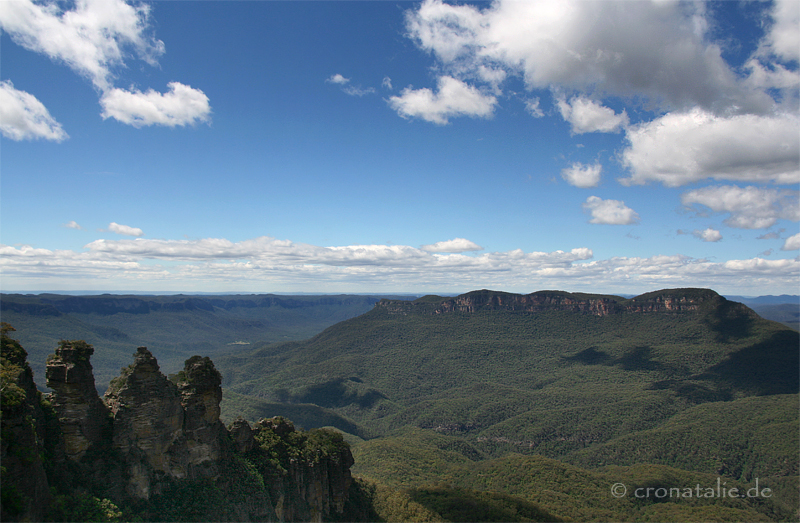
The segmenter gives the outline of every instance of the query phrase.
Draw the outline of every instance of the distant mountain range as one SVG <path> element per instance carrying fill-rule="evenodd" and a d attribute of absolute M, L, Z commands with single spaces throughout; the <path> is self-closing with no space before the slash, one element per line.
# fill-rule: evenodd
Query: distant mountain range
<path fill-rule="evenodd" d="M 350 295 L 285 296 L 281 295 L 192 296 L 186 295 L 157 296 L 108 294 L 85 296 L 50 294 L 0 294 L 0 317 L 16 329 L 15 336 L 28 351 L 30 364 L 39 384 L 43 387 L 44 361 L 62 339 L 82 339 L 99 348 L 92 360 L 98 387 L 102 390 L 127 362 L 137 346 L 150 346 L 165 372 L 177 372 L 183 365 L 184 360 L 196 354 L 214 355 L 259 342 L 274 342 L 305 339 L 336 323 L 368 311 L 384 296 Z"/>

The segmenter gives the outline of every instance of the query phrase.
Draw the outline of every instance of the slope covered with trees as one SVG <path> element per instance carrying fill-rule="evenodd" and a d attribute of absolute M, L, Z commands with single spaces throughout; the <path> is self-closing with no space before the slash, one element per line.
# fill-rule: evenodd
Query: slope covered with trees
<path fill-rule="evenodd" d="M 429 296 L 412 302 L 382 301 L 369 313 L 333 326 L 308 341 L 268 345 L 219 359 L 226 389 L 236 393 L 238 405 L 270 403 L 268 413 L 310 404 L 340 417 L 339 428 L 351 423 L 356 461 L 353 469 L 396 493 L 442 481 L 478 491 L 490 488 L 534 502 L 532 491 L 477 480 L 476 465 L 506 463 L 495 476 L 513 475 L 511 470 L 543 465 L 526 457 L 540 456 L 578 467 L 606 486 L 596 492 L 607 502 L 612 477 L 603 468 L 613 466 L 634 467 L 633 471 L 668 471 L 700 485 L 717 476 L 744 484 L 756 480 L 782 494 L 762 505 L 730 506 L 725 510 L 756 510 L 766 518 L 796 517 L 798 462 L 798 332 L 764 319 L 745 306 L 703 289 L 675 289 L 629 298 L 549 292 L 523 296 L 483 291 L 452 298 Z M 606 513 L 574 508 L 565 496 L 563 504 L 544 506 L 553 516 L 571 518 L 606 518 Z M 675 512 L 677 519 L 688 516 L 726 520 L 711 509 L 686 505 Z M 646 513 L 652 520 L 670 515 L 661 504 Z M 446 439 L 445 448 L 424 443 L 433 436 Z M 631 514 L 635 504 L 614 514 Z M 685 471 L 706 476 L 680 476 Z"/>

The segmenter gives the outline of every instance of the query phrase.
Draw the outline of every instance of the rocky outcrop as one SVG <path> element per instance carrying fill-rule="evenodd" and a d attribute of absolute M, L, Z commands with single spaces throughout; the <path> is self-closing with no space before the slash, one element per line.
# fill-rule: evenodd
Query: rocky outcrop
<path fill-rule="evenodd" d="M 178 386 L 181 398 L 181 405 L 185 413 L 183 429 L 184 437 L 181 452 L 185 452 L 185 467 L 189 477 L 202 477 L 214 475 L 216 471 L 215 462 L 223 456 L 223 449 L 221 443 L 227 436 L 226 428 L 220 420 L 220 403 L 222 399 L 221 376 L 214 366 L 213 362 L 207 357 L 194 356 L 185 362 L 184 372 L 179 374 L 180 379 Z"/>
<path fill-rule="evenodd" d="M 525 295 L 485 290 L 472 292 L 452 298 L 439 298 L 430 296 L 411 302 L 383 299 L 376 305 L 391 314 L 403 314 L 416 313 L 427 314 L 472 313 L 480 311 L 505 311 L 535 313 L 550 311 L 563 311 L 601 316 L 624 313 L 673 313 L 697 311 L 705 303 L 711 300 L 725 300 L 714 291 L 703 289 L 674 289 L 654 292 L 628 299 L 617 296 L 596 295 L 564 292 L 560 291 L 540 291 Z"/>
<path fill-rule="evenodd" d="M 0 372 L 2 376 L 2 395 L 0 399 L 2 426 L 2 437 L 0 441 L 0 462 L 2 469 L 0 484 L 2 488 L 2 503 L 0 507 L 0 521 L 44 521 L 52 496 L 42 457 L 51 453 L 52 449 L 46 448 L 45 443 L 55 416 L 47 407 L 35 385 L 32 372 L 26 360 L 27 354 L 17 341 L 10 338 L 6 333 L 14 329 L 3 323 L 0 344 Z M 52 441 L 54 447 L 58 441 Z"/>
<path fill-rule="evenodd" d="M 47 361 L 46 374 L 47 386 L 54 391 L 49 397 L 58 415 L 60 426 L 63 433 L 64 451 L 67 458 L 76 461 L 82 459 L 89 448 L 100 443 L 109 427 L 110 422 L 107 409 L 97 394 L 90 358 L 94 351 L 92 346 L 82 341 L 69 342 L 62 341 Z"/>
<path fill-rule="evenodd" d="M 221 376 L 208 357 L 195 356 L 187 360 L 182 371 L 168 378 L 161 373 L 155 357 L 146 347 L 139 347 L 134 355 L 134 362 L 113 379 L 102 401 L 96 394 L 90 361 L 94 349 L 84 342 L 63 342 L 49 359 L 47 370 L 48 384 L 53 390 L 52 399 L 64 435 L 63 444 L 72 475 L 91 475 L 93 485 L 103 485 L 97 495 L 123 505 L 131 502 L 143 508 L 142 518 L 152 517 L 148 502 L 164 508 L 164 500 L 180 514 L 181 506 L 194 506 L 198 501 L 193 497 L 175 497 L 187 483 L 224 498 L 229 494 L 235 498 L 223 507 L 209 506 L 203 517 L 222 517 L 240 520 L 277 521 L 320 521 L 344 510 L 352 480 L 350 470 L 353 460 L 349 447 L 338 433 L 327 431 L 297 431 L 291 422 L 282 418 L 263 420 L 254 427 L 240 418 L 227 430 L 220 420 Z M 49 492 L 45 477 L 42 488 L 43 496 Z"/>
<path fill-rule="evenodd" d="M 182 371 L 168 378 L 162 374 L 154 355 L 145 347 L 138 348 L 130 365 L 112 381 L 102 401 L 96 395 L 89 358 L 94 350 L 84 342 L 64 342 L 48 362 L 48 384 L 54 389 L 53 400 L 58 407 L 71 460 L 80 462 L 88 449 L 105 442 L 105 449 L 114 454 L 110 477 L 125 479 L 120 482 L 123 493 L 115 499 L 122 503 L 125 499 L 148 500 L 167 492 L 175 482 L 198 480 L 217 482 L 220 488 L 238 490 L 230 471 L 241 466 L 243 455 L 258 469 L 265 491 L 257 491 L 248 502 L 229 509 L 235 512 L 243 510 L 241 518 L 284 521 L 321 521 L 333 513 L 343 511 L 352 479 L 349 472 L 353 462 L 349 448 L 337 433 L 297 432 L 292 423 L 282 418 L 263 420 L 254 427 L 240 418 L 227 430 L 219 419 L 222 396 L 222 377 L 209 358 L 194 356 L 186 361 Z M 106 431 L 101 430 L 101 422 L 106 423 Z"/>
<path fill-rule="evenodd" d="M 256 447 L 256 442 L 252 428 L 247 421 L 242 418 L 237 418 L 232 424 L 228 431 L 236 449 L 243 454 L 250 451 Z"/>
<path fill-rule="evenodd" d="M 134 362 L 111 382 L 104 399 L 113 418 L 113 445 L 125 458 L 129 477 L 128 492 L 133 497 L 147 499 L 160 479 L 195 479 L 215 476 L 217 472 L 217 461 L 223 457 L 222 444 L 227 435 L 226 429 L 219 419 L 222 395 L 220 375 L 209 358 L 193 357 L 186 361 L 184 370 L 177 375 L 177 384 L 172 382 L 160 372 L 157 361 L 147 348 L 139 347 L 134 357 Z"/>
<path fill-rule="evenodd" d="M 266 447 L 272 455 L 278 456 L 279 463 L 277 475 L 274 470 L 262 470 L 274 503 L 275 513 L 279 521 L 308 521 L 319 522 L 332 513 L 342 513 L 352 481 L 350 469 L 354 461 L 348 445 L 344 444 L 340 436 L 334 439 L 328 439 L 321 445 L 313 439 L 316 433 L 299 433 L 291 422 L 281 417 L 263 419 L 250 430 L 255 440 L 261 442 L 262 451 Z M 239 433 L 246 433 L 245 425 L 249 428 L 247 422 L 238 421 Z"/>
<path fill-rule="evenodd" d="M 156 474 L 160 477 L 179 478 L 186 477 L 186 471 L 179 457 L 178 445 L 183 439 L 184 412 L 177 386 L 166 378 L 160 371 L 156 360 L 146 348 L 140 347 L 134 357 L 134 363 L 124 370 L 121 376 L 112 380 L 104 399 L 113 417 L 113 447 L 124 455 L 130 477 L 127 488 L 130 495 L 137 498 L 149 498 Z"/>

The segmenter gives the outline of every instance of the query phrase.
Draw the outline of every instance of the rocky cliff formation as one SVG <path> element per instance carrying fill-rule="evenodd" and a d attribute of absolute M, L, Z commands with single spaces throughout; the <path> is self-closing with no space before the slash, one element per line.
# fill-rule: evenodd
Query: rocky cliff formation
<path fill-rule="evenodd" d="M 705 289 L 671 289 L 645 294 L 629 299 L 616 296 L 571 293 L 560 291 L 540 291 L 525 295 L 485 290 L 471 292 L 452 298 L 429 296 L 411 302 L 395 300 L 382 300 L 375 305 L 385 309 L 392 314 L 419 313 L 423 314 L 470 313 L 496 310 L 535 313 L 549 311 L 565 311 L 603 316 L 611 314 L 630 313 L 676 313 L 697 311 L 706 303 L 713 301 L 721 302 L 726 300 L 713 291 Z"/>
<path fill-rule="evenodd" d="M 2 412 L 2 436 L 0 440 L 0 451 L 2 502 L 0 509 L 0 521 L 26 520 L 31 521 L 43 521 L 53 498 L 42 458 L 50 451 L 45 445 L 49 429 L 56 417 L 44 402 L 34 383 L 33 374 L 26 360 L 27 354 L 21 346 L 7 335 L 13 328 L 3 323 L 0 341 L 0 358 L 2 383 L 0 401 Z"/>
<path fill-rule="evenodd" d="M 88 449 L 102 440 L 109 424 L 108 410 L 98 396 L 90 360 L 94 350 L 92 346 L 82 341 L 69 342 L 62 341 L 47 361 L 46 374 L 47 386 L 53 390 L 50 400 L 58 415 L 61 429 L 63 433 L 64 451 L 67 458 L 77 461 L 83 458 Z"/>
<path fill-rule="evenodd" d="M 323 521 L 343 512 L 352 482 L 350 466 L 354 463 L 349 448 L 339 434 L 323 430 L 302 432 L 282 418 L 263 420 L 254 427 L 239 419 L 227 430 L 220 420 L 221 377 L 210 358 L 191 357 L 179 374 L 167 378 L 161 373 L 155 357 L 146 347 L 137 348 L 133 361 L 111 384 L 102 401 L 96 393 L 90 360 L 94 348 L 82 341 L 62 342 L 47 362 L 47 385 L 53 389 L 49 419 L 45 402 L 36 390 L 24 350 L 3 332 L 3 408 L 2 427 L 3 503 L 2 520 L 93 520 L 111 515 L 131 519 L 176 519 L 262 521 Z"/>
<path fill-rule="evenodd" d="M 231 432 L 240 449 L 252 458 L 263 478 L 273 500 L 276 517 L 281 521 L 322 521 L 330 514 L 341 514 L 344 510 L 352 480 L 350 469 L 354 462 L 349 449 L 338 439 L 319 445 L 318 436 L 321 432 L 300 433 L 291 422 L 281 417 L 262 420 L 252 428 L 245 420 L 238 420 L 232 425 Z M 263 460 L 258 458 L 260 449 L 268 448 L 273 459 L 272 463 L 275 467 L 263 467 Z"/>

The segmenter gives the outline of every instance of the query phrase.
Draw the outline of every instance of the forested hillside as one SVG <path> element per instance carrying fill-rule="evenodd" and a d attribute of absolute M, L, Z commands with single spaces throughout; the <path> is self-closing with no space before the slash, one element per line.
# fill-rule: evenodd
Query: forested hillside
<path fill-rule="evenodd" d="M 781 494 L 770 506 L 785 517 L 797 507 L 798 443 L 798 332 L 760 317 L 749 308 L 703 289 L 674 289 L 630 298 L 543 292 L 525 296 L 483 291 L 452 298 L 430 296 L 411 302 L 384 300 L 368 313 L 329 328 L 308 341 L 268 345 L 218 359 L 226 389 L 234 393 L 222 412 L 246 408 L 254 416 L 300 409 L 309 414 L 305 422 L 314 426 L 313 410 L 320 416 L 319 425 L 332 425 L 354 435 L 355 472 L 396 489 L 410 489 L 442 482 L 476 490 L 497 490 L 533 501 L 542 501 L 538 487 L 508 484 L 511 478 L 532 466 L 577 466 L 599 484 L 597 506 L 574 506 L 566 499 L 544 507 L 560 518 L 610 518 L 607 491 L 614 474 L 629 479 L 639 473 L 694 478 L 700 483 L 721 477 L 746 484 L 757 479 Z M 668 517 L 669 511 L 663 505 L 649 515 L 654 518 Z M 500 467 L 502 472 L 477 472 L 479 468 Z M 619 469 L 609 476 L 609 466 L 635 467 Z M 559 461 L 530 461 L 535 456 Z"/>

